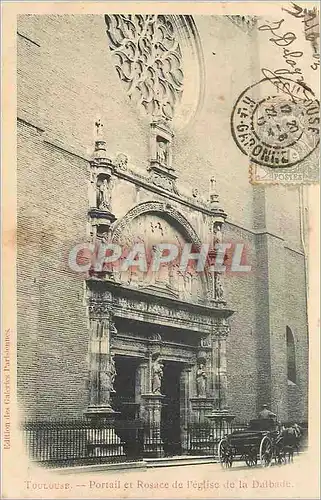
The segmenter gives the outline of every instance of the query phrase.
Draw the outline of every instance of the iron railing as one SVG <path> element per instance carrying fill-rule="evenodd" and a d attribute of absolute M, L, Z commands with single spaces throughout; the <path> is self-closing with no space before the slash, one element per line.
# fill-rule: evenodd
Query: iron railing
<path fill-rule="evenodd" d="M 26 447 L 32 461 L 39 462 L 46 466 L 73 466 L 137 460 L 142 457 L 143 447 L 144 425 L 139 421 L 130 422 L 126 421 L 117 421 L 113 422 L 106 420 L 91 421 L 86 419 L 75 419 L 71 420 L 61 419 L 63 420 L 29 421 L 23 425 L 23 433 Z"/>
<path fill-rule="evenodd" d="M 233 422 L 226 427 L 226 423 L 214 421 L 199 423 L 192 423 L 181 429 L 181 433 L 173 433 L 173 427 L 154 424 L 147 424 L 139 420 L 129 421 L 112 421 L 100 418 L 96 420 L 81 418 L 82 419 L 39 420 L 28 421 L 23 424 L 22 429 L 26 447 L 31 460 L 47 467 L 58 467 L 135 461 L 148 457 L 160 457 L 184 454 L 193 455 L 206 455 L 217 456 L 219 440 L 228 433 L 237 430 L 244 430 L 247 426 L 247 422 Z M 307 440 L 307 424 L 301 422 L 300 426 L 303 431 L 302 443 Z"/>

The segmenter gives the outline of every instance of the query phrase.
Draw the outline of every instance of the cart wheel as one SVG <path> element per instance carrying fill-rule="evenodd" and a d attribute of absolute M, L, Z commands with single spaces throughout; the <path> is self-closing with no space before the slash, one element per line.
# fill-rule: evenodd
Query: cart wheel
<path fill-rule="evenodd" d="M 245 461 L 247 466 L 249 467 L 253 467 L 257 465 L 257 457 L 254 455 L 249 454 L 245 456 Z"/>
<path fill-rule="evenodd" d="M 272 443 L 269 437 L 268 436 L 264 436 L 262 440 L 261 439 L 259 454 L 260 459 L 260 463 L 262 467 L 268 467 L 271 465 L 273 453 L 272 452 Z"/>
<path fill-rule="evenodd" d="M 233 456 L 231 448 L 226 438 L 222 438 L 219 443 L 218 450 L 218 455 L 220 463 L 223 469 L 224 468 L 230 468 L 232 465 L 233 460 Z"/>

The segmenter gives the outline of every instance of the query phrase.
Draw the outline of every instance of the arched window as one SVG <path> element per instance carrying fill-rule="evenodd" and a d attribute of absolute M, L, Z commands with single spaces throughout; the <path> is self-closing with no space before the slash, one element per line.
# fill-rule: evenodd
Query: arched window
<path fill-rule="evenodd" d="M 296 370 L 295 349 L 295 344 L 293 334 L 291 328 L 287 326 L 286 329 L 286 334 L 287 356 L 287 377 L 290 382 L 295 383 L 296 383 Z"/>

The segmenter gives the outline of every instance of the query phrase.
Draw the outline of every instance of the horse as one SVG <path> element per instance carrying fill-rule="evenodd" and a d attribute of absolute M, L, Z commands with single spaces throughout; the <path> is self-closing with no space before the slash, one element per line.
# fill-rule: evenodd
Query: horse
<path fill-rule="evenodd" d="M 302 437 L 303 433 L 302 428 L 296 423 L 294 423 L 292 427 L 294 429 L 294 433 L 296 437 L 297 441 L 296 445 L 296 449 L 297 453 L 299 453 L 299 449 L 300 441 Z"/>
<path fill-rule="evenodd" d="M 283 450 L 283 456 L 285 462 L 293 462 L 294 451 L 299 452 L 299 448 L 300 440 L 302 436 L 302 430 L 299 425 L 295 423 L 291 426 L 286 428 L 284 425 L 280 427 L 278 436 L 276 440 L 276 444 L 278 448 Z"/>

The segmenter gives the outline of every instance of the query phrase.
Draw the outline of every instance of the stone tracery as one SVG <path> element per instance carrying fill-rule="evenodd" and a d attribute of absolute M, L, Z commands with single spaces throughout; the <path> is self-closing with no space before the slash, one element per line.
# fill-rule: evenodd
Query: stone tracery
<path fill-rule="evenodd" d="M 183 90 L 183 82 L 184 76 L 182 66 L 182 54 L 179 42 L 169 16 L 163 15 L 128 15 L 119 14 L 105 16 L 109 46 L 114 56 L 117 73 L 126 86 L 129 97 L 155 119 L 171 120 L 173 118 L 175 105 L 181 98 Z"/>

